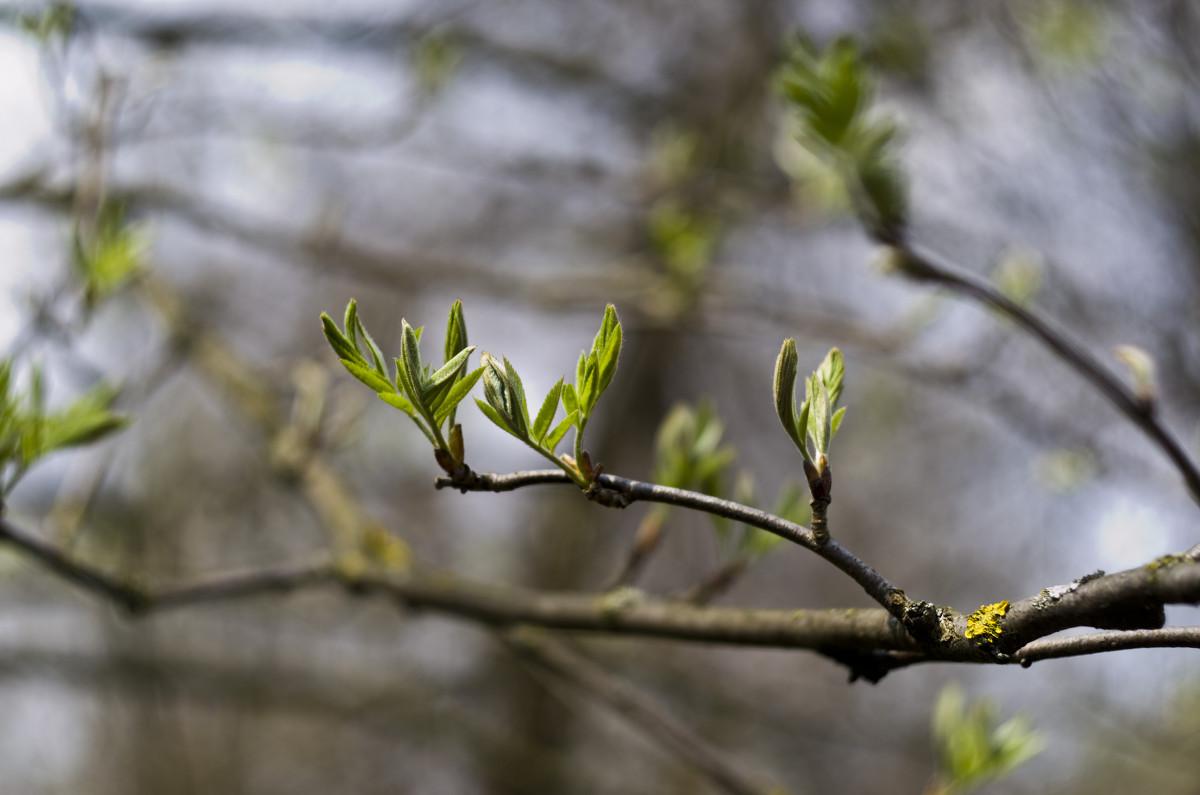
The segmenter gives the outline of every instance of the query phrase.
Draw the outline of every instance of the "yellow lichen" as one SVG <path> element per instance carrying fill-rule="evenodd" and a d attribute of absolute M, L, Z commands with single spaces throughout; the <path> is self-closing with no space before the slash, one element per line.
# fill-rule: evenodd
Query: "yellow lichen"
<path fill-rule="evenodd" d="M 986 643 L 996 642 L 1002 631 L 1000 621 L 1007 612 L 1010 606 L 1010 601 L 1003 601 L 989 605 L 984 605 L 968 616 L 965 637 L 969 639 L 975 639 L 979 642 Z"/>
<path fill-rule="evenodd" d="M 1143 567 L 1150 573 L 1152 577 L 1156 576 L 1158 572 L 1167 568 L 1184 563 L 1189 563 L 1194 561 L 1188 555 L 1178 554 L 1168 554 L 1152 561 Z"/>

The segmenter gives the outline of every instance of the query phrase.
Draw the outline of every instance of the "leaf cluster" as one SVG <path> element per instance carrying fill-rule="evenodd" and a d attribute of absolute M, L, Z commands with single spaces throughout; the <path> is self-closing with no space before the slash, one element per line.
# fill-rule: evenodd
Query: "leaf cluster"
<path fill-rule="evenodd" d="M 933 738 L 939 757 L 943 793 L 967 793 L 985 784 L 1005 778 L 1043 750 L 1044 740 L 1027 719 L 1018 715 L 997 726 L 993 704 L 985 700 L 968 705 L 962 688 L 954 683 L 943 688 L 935 703 L 932 721 Z"/>
<path fill-rule="evenodd" d="M 76 229 L 73 241 L 73 263 L 75 272 L 83 283 L 86 306 L 92 307 L 118 290 L 143 270 L 146 252 L 149 247 L 149 236 L 144 224 L 127 222 L 123 204 L 110 202 L 101 207 L 93 234 L 85 235 L 80 229 Z"/>
<path fill-rule="evenodd" d="M 475 399 L 481 411 L 498 426 L 530 446 L 562 468 L 583 488 L 594 482 L 597 472 L 582 445 L 582 434 L 599 400 L 610 384 L 615 374 L 622 344 L 622 329 L 615 308 L 611 304 L 606 307 L 600 328 L 589 351 L 582 351 L 577 364 L 575 384 L 559 380 L 546 395 L 536 416 L 531 420 L 523 384 L 516 370 L 506 358 L 499 359 L 485 352 L 481 357 L 486 402 Z M 575 455 L 558 457 L 554 452 L 570 428 L 575 428 Z M 554 421 L 560 401 L 565 412 L 564 418 L 555 425 Z"/>
<path fill-rule="evenodd" d="M 816 154 L 832 162 L 845 180 L 861 220 L 874 237 L 885 240 L 896 240 L 905 226 L 908 214 L 906 180 L 893 153 L 898 128 L 892 120 L 875 116 L 870 111 L 874 96 L 874 86 L 855 43 L 850 38 L 839 38 L 818 56 L 806 42 L 796 41 L 789 48 L 779 81 L 783 94 L 797 121 L 798 141 Z"/>
<path fill-rule="evenodd" d="M 349 373 L 377 393 L 380 398 L 409 416 L 438 452 L 439 463 L 449 472 L 464 461 L 461 428 L 455 422 L 456 409 L 484 372 L 483 367 L 467 372 L 468 358 L 475 348 L 469 344 L 461 302 L 455 301 L 448 316 L 443 365 L 436 370 L 422 361 L 419 346 L 422 328 L 414 328 L 402 319 L 401 357 L 394 359 L 396 374 L 393 381 L 380 349 L 358 316 L 356 302 L 352 300 L 347 307 L 342 330 L 326 313 L 321 316 L 324 333 L 331 346 Z"/>
<path fill-rule="evenodd" d="M 806 462 L 822 474 L 827 469 L 829 448 L 832 439 L 840 427 L 846 410 L 838 407 L 842 393 L 845 370 L 842 354 L 837 348 L 831 349 L 817 370 L 813 371 L 805 381 L 805 398 L 797 413 L 795 402 L 796 380 L 798 368 L 798 356 L 795 339 L 789 338 L 784 341 L 776 363 L 773 387 L 776 412 L 781 422 Z"/>
<path fill-rule="evenodd" d="M 733 446 L 723 443 L 724 425 L 709 402 L 703 401 L 694 407 L 679 403 L 670 410 L 660 425 L 656 438 L 655 481 L 671 487 L 696 491 L 721 498 L 731 495 L 736 502 L 751 505 L 757 503 L 752 480 L 747 473 L 739 473 L 730 488 L 731 466 L 737 455 Z M 779 536 L 711 514 L 724 560 L 747 564 L 766 554 L 784 541 Z M 799 483 L 789 483 L 784 486 L 774 511 L 775 515 L 799 523 L 807 521 L 809 512 Z"/>
<path fill-rule="evenodd" d="M 5 359 L 0 362 L 0 498 L 5 497 L 34 463 L 44 456 L 59 449 L 90 443 L 126 426 L 129 419 L 110 410 L 117 393 L 113 388 L 102 384 L 89 391 L 65 408 L 55 411 L 47 411 L 44 378 L 39 368 L 32 369 L 27 390 L 22 392 L 16 388 L 12 359 Z"/>

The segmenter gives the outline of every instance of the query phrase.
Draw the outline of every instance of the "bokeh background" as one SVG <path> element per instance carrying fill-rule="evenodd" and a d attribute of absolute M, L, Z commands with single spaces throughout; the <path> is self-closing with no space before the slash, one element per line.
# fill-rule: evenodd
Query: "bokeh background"
<path fill-rule="evenodd" d="M 413 425 L 348 378 L 322 339 L 318 313 L 340 314 L 351 297 L 385 351 L 397 352 L 401 317 L 430 328 L 425 350 L 437 350 L 448 305 L 462 298 L 473 344 L 514 361 L 532 393 L 568 374 L 612 301 L 625 323 L 625 354 L 587 445 L 613 474 L 650 478 L 654 429 L 675 402 L 711 398 L 766 506 L 800 464 L 771 407 L 770 376 L 782 338 L 796 336 L 804 370 L 837 344 L 847 357 L 846 422 L 836 442 L 832 534 L 914 597 L 968 609 L 1187 548 L 1196 542 L 1196 507 L 1157 451 L 1072 373 L 995 315 L 882 273 L 827 169 L 793 141 L 774 83 L 786 35 L 857 36 L 880 82 L 880 106 L 901 121 L 917 239 L 1038 307 L 1105 360 L 1117 344 L 1138 344 L 1156 357 L 1164 417 L 1194 455 L 1200 414 L 1200 11 L 1192 2 L 695 0 L 440 0 L 243 3 L 221 0 L 118 2 L 0 5 L 0 336 L 6 351 L 45 365 L 56 400 L 110 380 L 135 425 L 103 444 L 44 463 L 14 494 L 8 515 L 99 566 L 139 581 L 168 582 L 343 549 L 364 529 L 404 541 L 389 550 L 475 579 L 549 590 L 603 590 L 621 566 L 645 508 L 606 512 L 563 489 L 469 496 L 433 490 L 436 465 Z M 347 792 L 496 793 L 701 791 L 706 782 L 605 710 L 547 688 L 479 626 L 328 590 L 129 618 L 5 551 L 0 559 L 0 767 L 6 791 L 30 793 Z M 1036 722 L 1049 749 L 995 792 L 1194 792 L 1198 768 L 1195 652 L 1139 651 L 1005 669 L 929 666 L 896 672 L 872 687 L 813 654 L 614 638 L 579 638 L 587 653 L 647 692 L 740 762 L 796 792 L 922 792 L 936 769 L 928 728 L 932 698 L 948 681 Z M 779 548 L 744 574 L 717 602 L 751 607 L 870 606 L 854 584 L 802 549 Z M 72 228 L 121 206 L 145 274 L 94 307 L 81 299 L 72 268 Z M 637 586 L 657 596 L 687 591 L 719 565 L 719 543 L 707 519 L 677 514 Z M 461 413 L 470 464 L 485 472 L 538 466 L 538 460 L 469 408 Z M 1194 624 L 1196 609 L 1177 608 L 1168 620 Z"/>

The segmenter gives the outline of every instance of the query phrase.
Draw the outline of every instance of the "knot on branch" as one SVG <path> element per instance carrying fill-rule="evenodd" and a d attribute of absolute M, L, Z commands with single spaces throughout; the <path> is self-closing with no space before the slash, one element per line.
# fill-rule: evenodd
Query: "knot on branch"
<path fill-rule="evenodd" d="M 466 462 L 455 464 L 447 469 L 447 475 L 436 479 L 435 484 L 435 489 L 456 488 L 462 493 L 466 493 L 470 491 L 493 490 L 490 479 L 487 475 L 474 472 Z"/>
<path fill-rule="evenodd" d="M 904 605 L 901 616 L 901 623 L 912 637 L 924 646 L 935 646 L 947 643 L 954 637 L 953 624 L 953 610 L 924 601 L 910 601 Z"/>
<path fill-rule="evenodd" d="M 603 506 L 623 509 L 633 502 L 632 498 L 626 493 L 602 487 L 594 480 L 584 491 L 584 495 L 591 501 Z"/>

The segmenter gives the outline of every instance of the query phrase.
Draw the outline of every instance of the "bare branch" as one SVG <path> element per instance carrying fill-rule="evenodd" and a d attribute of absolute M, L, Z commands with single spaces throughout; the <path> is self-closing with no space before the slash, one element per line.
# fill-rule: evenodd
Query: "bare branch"
<path fill-rule="evenodd" d="M 1021 648 L 1014 656 L 1015 660 L 1026 667 L 1037 661 L 1131 649 L 1148 648 L 1200 648 L 1200 627 L 1170 627 L 1159 629 L 1102 632 L 1061 638 L 1047 638 L 1032 642 Z"/>
<path fill-rule="evenodd" d="M 939 608 L 946 631 L 942 637 L 918 643 L 893 616 L 880 609 L 779 610 L 716 608 L 648 600 L 633 590 L 607 594 L 531 592 L 520 588 L 472 583 L 445 572 L 350 574 L 327 560 L 226 574 L 156 590 L 133 584 L 73 559 L 56 547 L 0 517 L 0 539 L 14 545 L 61 578 L 137 614 L 337 584 L 353 594 L 386 596 L 409 608 L 434 610 L 492 626 L 534 625 L 550 629 L 647 636 L 669 639 L 812 650 L 848 666 L 854 676 L 876 681 L 890 670 L 926 661 L 1011 663 L 1106 650 L 1174 645 L 1197 646 L 1200 630 L 1160 630 L 1164 603 L 1200 603 L 1200 561 L 1186 555 L 1170 556 L 1143 567 L 1049 589 L 1015 603 L 1005 616 L 998 636 L 983 642 L 966 637 L 966 617 L 948 608 Z M 1034 644 L 1037 638 L 1078 625 L 1143 631 L 1103 634 L 1104 642 L 1066 639 Z M 1100 643 L 1110 644 L 1090 651 L 1078 650 Z M 904 603 L 905 610 L 925 603 Z"/>
<path fill-rule="evenodd" d="M 16 547 L 57 575 L 83 589 L 105 598 L 133 612 L 144 609 L 151 599 L 143 590 L 83 564 L 76 562 L 52 544 L 11 524 L 6 518 L 0 516 L 0 539 Z"/>
<path fill-rule="evenodd" d="M 904 600 L 901 592 L 875 570 L 835 541 L 829 540 L 822 543 L 810 529 L 749 506 L 699 493 L 605 474 L 596 478 L 602 489 L 624 498 L 611 504 L 617 507 L 623 507 L 636 500 L 674 505 L 734 520 L 772 533 L 814 552 L 847 574 L 865 590 L 869 596 L 898 618 L 903 615 Z M 457 488 L 463 491 L 510 491 L 526 486 L 552 484 L 574 484 L 563 472 L 556 470 L 536 470 L 500 475 L 488 473 L 471 473 L 463 479 L 440 477 L 435 484 L 437 488 Z"/>
<path fill-rule="evenodd" d="M 984 280 L 942 261 L 935 255 L 905 244 L 898 250 L 903 259 L 898 268 L 905 274 L 917 280 L 940 285 L 997 310 L 1039 341 L 1096 387 L 1099 392 L 1161 448 L 1182 476 L 1192 497 L 1200 503 L 1200 470 L 1158 417 L 1154 403 L 1140 398 L 1103 364 L 1048 321 L 1008 298 Z"/>

